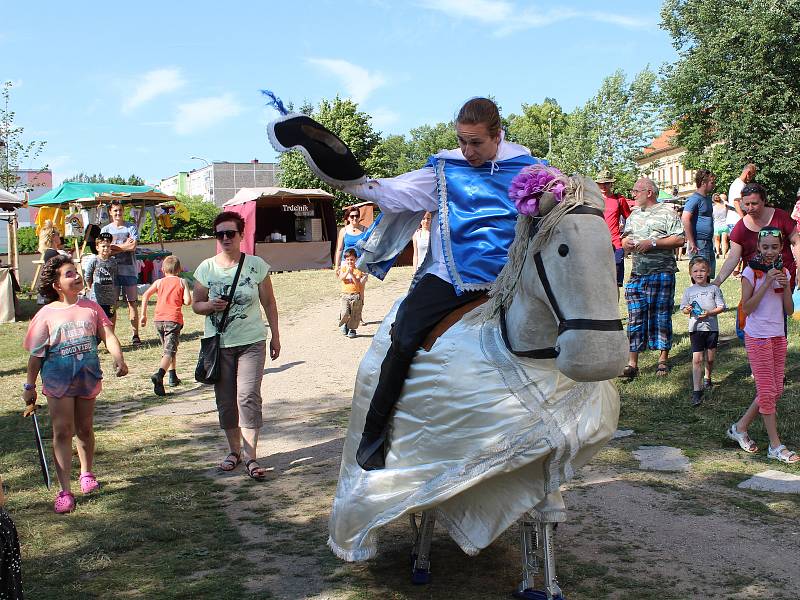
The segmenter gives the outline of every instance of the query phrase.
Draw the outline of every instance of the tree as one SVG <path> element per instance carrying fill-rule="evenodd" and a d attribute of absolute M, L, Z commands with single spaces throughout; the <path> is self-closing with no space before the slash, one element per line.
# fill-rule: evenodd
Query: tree
<path fill-rule="evenodd" d="M 605 78 L 595 96 L 566 116 L 566 124 L 553 142 L 552 163 L 563 171 L 570 173 L 577 172 L 593 177 L 599 170 L 608 169 L 616 178 L 615 190 L 620 193 L 627 194 L 639 176 L 635 160 L 657 133 L 661 125 L 660 113 L 657 107 L 657 96 L 656 76 L 651 70 L 646 69 L 638 73 L 629 84 L 625 74 L 620 70 Z"/>
<path fill-rule="evenodd" d="M 507 139 L 525 146 L 530 149 L 533 156 L 545 158 L 549 158 L 553 139 L 562 134 L 567 124 L 567 116 L 555 99 L 547 98 L 540 104 L 522 104 L 522 115 L 511 114 L 508 118 L 507 133 Z"/>
<path fill-rule="evenodd" d="M 304 112 L 341 138 L 368 174 L 373 177 L 388 176 L 390 165 L 385 154 L 385 147 L 381 142 L 380 134 L 372 129 L 370 115 L 358 110 L 357 104 L 351 100 L 342 99 L 337 96 L 332 100 L 323 99 L 312 113 Z M 320 187 L 334 194 L 336 198 L 333 204 L 337 210 L 346 205 L 358 202 L 358 200 L 320 181 L 307 166 L 303 157 L 299 152 L 286 152 L 279 157 L 281 186 L 292 188 L 313 188 Z M 304 105 L 304 110 L 309 110 L 310 106 Z"/>
<path fill-rule="evenodd" d="M 173 229 L 162 230 L 162 237 L 164 241 L 177 240 L 190 240 L 213 234 L 213 220 L 221 210 L 214 203 L 206 202 L 201 195 L 190 196 L 183 194 L 176 194 L 176 199 L 187 207 L 192 220 L 187 222 L 180 219 L 173 219 Z M 149 215 L 143 222 L 140 233 L 140 239 L 144 242 L 154 242 L 159 240 L 153 225 L 152 219 Z"/>
<path fill-rule="evenodd" d="M 410 155 L 411 150 L 409 144 L 403 135 L 390 135 L 381 140 L 381 148 L 380 152 L 386 157 L 386 176 L 393 177 L 409 171 L 415 168 L 411 160 Z"/>
<path fill-rule="evenodd" d="M 788 209 L 793 202 L 800 177 L 800 5 L 796 2 L 778 2 L 773 0 L 666 0 L 662 9 L 662 27 L 669 32 L 680 59 L 664 68 L 662 89 L 668 119 L 677 127 L 676 142 L 687 148 L 686 164 L 688 168 L 711 167 L 718 175 L 724 186 L 738 175 L 745 163 L 754 162 L 759 168 L 757 180 L 766 186 L 775 203 Z"/>
<path fill-rule="evenodd" d="M 0 187 L 10 192 L 31 191 L 20 179 L 16 172 L 25 164 L 35 162 L 47 142 L 41 141 L 23 141 L 24 127 L 14 126 L 15 112 L 10 109 L 11 90 L 14 84 L 9 80 L 3 83 L 2 99 L 4 104 L 0 108 Z M 41 168 L 40 172 L 47 169 L 46 165 Z"/>
<path fill-rule="evenodd" d="M 597 134 L 594 124 L 594 120 L 587 105 L 577 108 L 566 115 L 566 124 L 553 143 L 553 150 L 549 157 L 551 163 L 565 173 L 571 174 L 578 173 L 593 176 L 598 169 L 597 152 Z"/>
<path fill-rule="evenodd" d="M 101 173 L 89 175 L 82 172 L 81 173 L 65 179 L 66 182 L 91 183 L 106 183 L 118 185 L 135 185 L 140 186 L 145 185 L 144 179 L 132 173 L 127 179 L 119 175 L 117 175 L 106 178 Z"/>

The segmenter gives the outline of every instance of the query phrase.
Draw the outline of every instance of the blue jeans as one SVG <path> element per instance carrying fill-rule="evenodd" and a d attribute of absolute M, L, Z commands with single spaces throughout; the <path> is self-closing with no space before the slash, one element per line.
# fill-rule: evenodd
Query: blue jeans
<path fill-rule="evenodd" d="M 716 262 L 716 256 L 712 239 L 705 240 L 697 239 L 695 243 L 697 247 L 697 252 L 688 254 L 690 259 L 696 256 L 700 256 L 706 259 L 709 263 L 710 271 L 709 279 L 713 280 L 715 276 Z"/>

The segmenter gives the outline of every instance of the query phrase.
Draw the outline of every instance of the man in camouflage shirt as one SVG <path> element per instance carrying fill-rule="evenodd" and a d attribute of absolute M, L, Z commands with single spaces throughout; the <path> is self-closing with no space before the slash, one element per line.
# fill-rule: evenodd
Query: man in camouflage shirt
<path fill-rule="evenodd" d="M 657 203 L 658 188 L 650 178 L 640 178 L 633 187 L 632 194 L 636 204 L 625 224 L 622 243 L 624 251 L 634 257 L 630 278 L 625 286 L 625 296 L 628 308 L 628 334 L 630 345 L 629 363 L 622 373 L 624 377 L 632 378 L 638 376 L 638 354 L 646 348 L 660 351 L 657 373 L 662 376 L 667 374 L 669 369 L 667 362 L 672 342 L 672 315 L 674 304 L 676 263 L 673 250 L 682 246 L 685 242 L 683 224 L 671 206 Z"/>

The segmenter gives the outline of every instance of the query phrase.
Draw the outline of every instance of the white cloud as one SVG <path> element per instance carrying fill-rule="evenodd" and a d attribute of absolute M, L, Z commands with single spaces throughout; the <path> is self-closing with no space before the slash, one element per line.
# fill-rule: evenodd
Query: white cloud
<path fill-rule="evenodd" d="M 243 108 L 229 92 L 221 96 L 204 98 L 179 105 L 177 115 L 174 124 L 174 130 L 177 134 L 185 135 L 209 128 L 226 119 L 236 116 L 242 112 Z"/>
<path fill-rule="evenodd" d="M 477 20 L 487 23 L 501 23 L 514 16 L 514 6 L 506 0 L 420 0 L 419 4 L 423 7 L 445 13 L 450 16 Z"/>
<path fill-rule="evenodd" d="M 155 98 L 158 96 L 178 90 L 186 84 L 179 68 L 163 68 L 149 71 L 136 79 L 133 92 L 124 102 L 121 110 L 126 113 Z"/>
<path fill-rule="evenodd" d="M 385 77 L 379 72 L 370 72 L 364 68 L 344 60 L 338 59 L 310 58 L 308 62 L 325 70 L 339 78 L 344 89 L 353 101 L 360 104 L 366 100 L 374 91 L 386 83 Z"/>
<path fill-rule="evenodd" d="M 595 21 L 630 28 L 641 28 L 655 25 L 649 20 L 622 14 L 598 11 L 584 11 L 567 8 L 544 10 L 533 8 L 519 8 L 514 4 L 506 0 L 418 0 L 419 6 L 443 13 L 451 17 L 476 21 L 495 26 L 493 34 L 503 36 L 519 31 L 548 26 L 555 23 L 573 19 Z"/>
<path fill-rule="evenodd" d="M 372 118 L 372 124 L 375 129 L 380 130 L 384 130 L 397 123 L 400 119 L 400 115 L 394 111 L 384 107 L 380 107 L 370 111 Z"/>

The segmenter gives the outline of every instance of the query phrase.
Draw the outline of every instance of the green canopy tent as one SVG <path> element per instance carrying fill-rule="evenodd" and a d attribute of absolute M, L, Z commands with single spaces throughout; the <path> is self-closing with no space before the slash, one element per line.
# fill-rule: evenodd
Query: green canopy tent
<path fill-rule="evenodd" d="M 662 202 L 670 200 L 670 201 L 674 199 L 673 195 L 669 193 L 664 190 L 660 190 L 657 199 L 658 202 Z"/>
<path fill-rule="evenodd" d="M 28 206 L 33 207 L 78 205 L 82 208 L 88 208 L 110 204 L 113 199 L 124 205 L 132 205 L 141 207 L 136 223 L 137 228 L 141 227 L 141 222 L 147 206 L 153 206 L 167 202 L 176 201 L 175 197 L 163 193 L 151 186 L 140 186 L 103 183 L 92 183 L 64 182 L 57 188 L 35 199 L 28 202 Z M 163 241 L 157 220 L 154 224 L 160 245 L 163 251 Z M 76 239 L 76 257 L 79 261 L 83 253 L 84 248 L 78 248 Z"/>
<path fill-rule="evenodd" d="M 136 204 L 145 199 L 145 204 L 155 204 L 176 199 L 163 193 L 150 186 L 139 186 L 102 183 L 88 183 L 66 182 L 57 188 L 28 203 L 29 206 L 52 206 L 79 202 L 85 206 L 90 206 L 107 203 L 116 198 L 124 204 Z"/>

